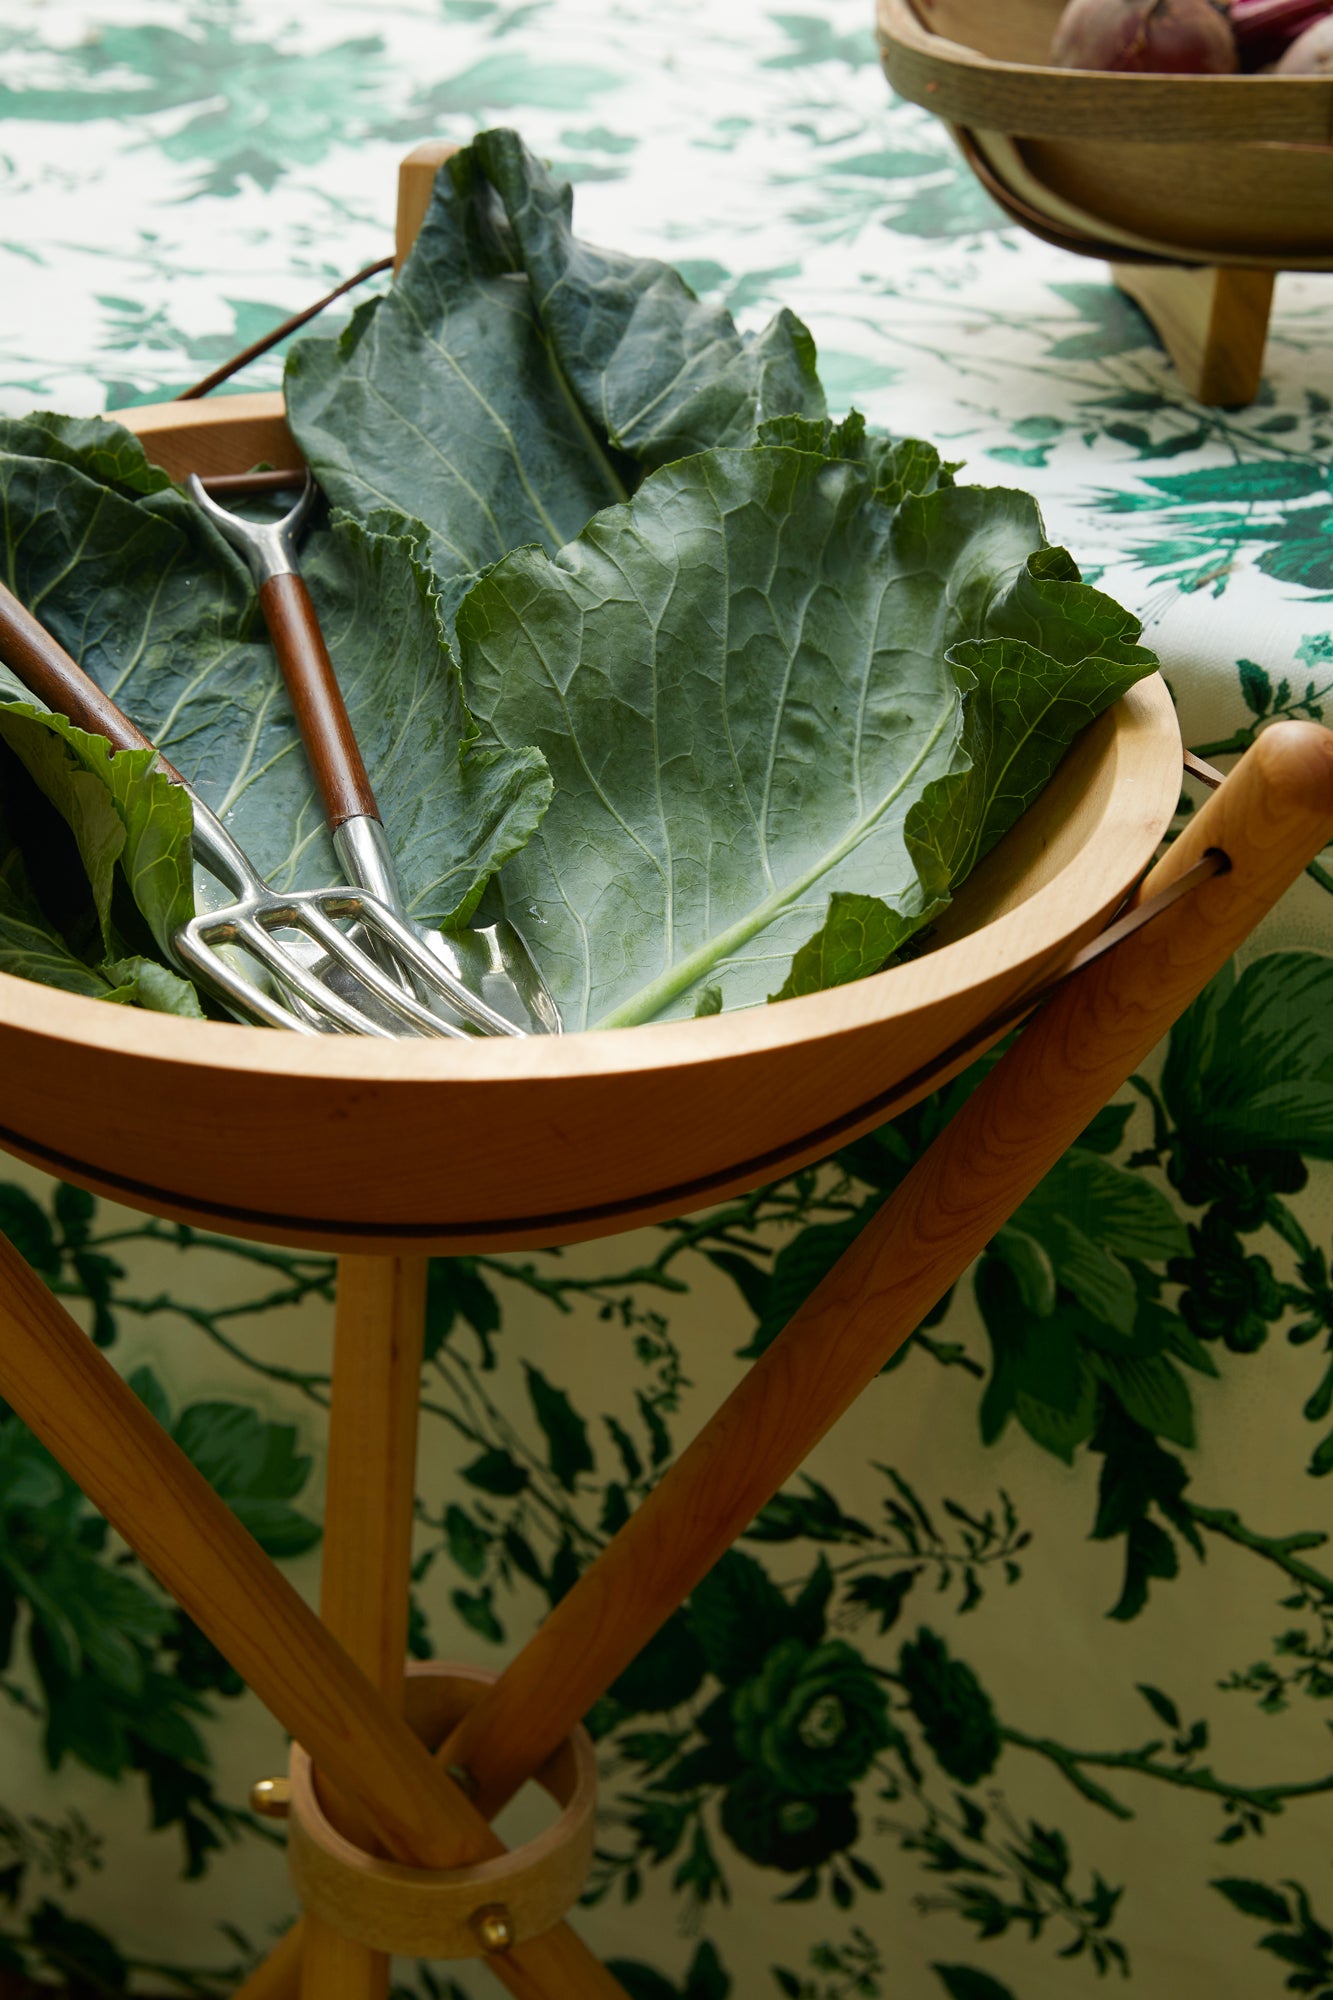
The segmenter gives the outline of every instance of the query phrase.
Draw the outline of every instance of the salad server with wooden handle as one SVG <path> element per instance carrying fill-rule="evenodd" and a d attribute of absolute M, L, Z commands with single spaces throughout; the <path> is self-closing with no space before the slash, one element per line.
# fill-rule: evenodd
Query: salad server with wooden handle
<path fill-rule="evenodd" d="M 271 524 L 252 521 L 223 508 L 196 474 L 186 482 L 192 497 L 228 542 L 244 557 L 258 590 L 260 606 L 285 682 L 342 871 L 390 913 L 417 948 L 406 954 L 379 931 L 363 940 L 388 974 L 435 1009 L 441 999 L 481 1033 L 561 1033 L 559 1011 L 519 931 L 507 920 L 445 933 L 414 921 L 406 905 L 381 817 L 312 601 L 299 569 L 296 544 L 318 494 L 314 478 L 307 472 L 300 496 L 286 515 Z M 443 992 L 438 978 L 421 981 L 422 958 L 449 977 L 449 991 Z M 341 969 L 328 966 L 321 975 L 342 985 Z"/>
<path fill-rule="evenodd" d="M 484 1006 L 431 954 L 425 953 L 397 916 L 359 886 L 279 893 L 264 882 L 231 836 L 187 782 L 25 606 L 0 582 L 0 659 L 31 694 L 80 728 L 105 738 L 114 750 L 153 750 L 163 774 L 184 791 L 191 804 L 198 913 L 174 933 L 171 946 L 181 970 L 205 983 L 240 1019 L 299 1032 L 466 1037 L 470 1030 L 438 1017 L 338 926 L 338 919 L 355 919 L 362 933 L 395 954 L 467 1019 L 482 1012 L 481 1032 L 516 1035 L 523 1031 Z M 255 962 L 261 978 L 249 977 L 240 953 Z M 329 982 L 329 967 L 341 973 L 336 987 Z"/>

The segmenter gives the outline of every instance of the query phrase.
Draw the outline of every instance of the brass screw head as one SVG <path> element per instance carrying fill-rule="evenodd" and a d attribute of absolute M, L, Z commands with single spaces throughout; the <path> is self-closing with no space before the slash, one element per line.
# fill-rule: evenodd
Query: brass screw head
<path fill-rule="evenodd" d="M 290 1811 L 290 1783 L 286 1777 L 258 1780 L 251 1786 L 249 1802 L 251 1810 L 258 1816 L 271 1819 L 287 1819 Z"/>
<path fill-rule="evenodd" d="M 471 1917 L 471 1924 L 486 1953 L 497 1954 L 507 1951 L 515 1941 L 513 1921 L 507 1908 L 500 1903 L 479 1909 Z"/>

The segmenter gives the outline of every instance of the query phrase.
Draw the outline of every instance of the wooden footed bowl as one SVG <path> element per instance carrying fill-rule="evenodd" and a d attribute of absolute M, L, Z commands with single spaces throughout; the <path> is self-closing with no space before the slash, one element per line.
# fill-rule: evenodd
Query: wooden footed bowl
<path fill-rule="evenodd" d="M 1085 72 L 1050 67 L 1048 54 L 1064 0 L 878 0 L 878 28 L 884 68 L 895 90 L 959 128 L 970 165 L 1016 220 L 1062 247 L 1111 258 L 1137 256 L 1184 264 L 1262 269 L 1333 269 L 1333 78 L 1166 76 Z"/>
<path fill-rule="evenodd" d="M 941 929 L 942 944 L 913 963 L 828 993 L 711 1018 L 547 1039 L 444 1042 L 298 1035 L 121 1009 L 0 974 L 0 1062 L 6 1079 L 0 1145 L 85 1186 L 164 1215 L 296 1245 L 341 1249 L 472 1249 L 584 1239 L 691 1209 L 814 1160 L 919 1097 L 968 1058 L 939 1058 L 1016 996 L 1040 984 L 1101 927 L 1146 867 L 1178 803 L 1182 751 L 1166 686 L 1154 676 L 1091 726 L 1072 748 L 1050 788 L 968 883 Z M 277 394 L 155 406 L 126 413 L 153 459 L 172 473 L 244 471 L 257 462 L 299 463 Z"/>

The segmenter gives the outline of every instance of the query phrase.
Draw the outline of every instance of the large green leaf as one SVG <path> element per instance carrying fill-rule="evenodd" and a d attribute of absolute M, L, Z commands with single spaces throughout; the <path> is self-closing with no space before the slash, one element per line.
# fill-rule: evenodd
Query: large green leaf
<path fill-rule="evenodd" d="M 172 488 L 125 499 L 139 445 L 112 425 L 102 443 L 88 443 L 87 428 L 48 419 L 34 441 L 44 449 L 52 430 L 70 440 L 65 461 L 5 448 L 34 443 L 33 426 L 0 426 L 0 494 L 4 507 L 3 559 L 11 586 L 218 810 L 262 874 L 283 888 L 336 881 L 337 870 L 271 648 L 259 622 L 248 577 L 196 508 Z M 464 922 L 492 871 L 527 838 L 546 804 L 550 783 L 539 756 L 522 745 L 510 752 L 481 739 L 464 703 L 457 668 L 443 637 L 433 583 L 406 542 L 336 523 L 311 534 L 303 564 L 396 856 L 409 905 L 423 922 Z M 161 944 L 182 913 L 178 862 L 189 811 L 181 795 L 160 782 L 130 799 L 141 767 L 116 758 L 128 879 Z M 116 463 L 118 492 L 80 468 L 104 461 Z"/>
<path fill-rule="evenodd" d="M 932 782 L 906 817 L 906 844 L 923 882 L 942 898 L 963 880 L 1039 796 L 1077 733 L 1157 664 L 1153 654 L 1137 645 L 1139 624 L 1113 600 L 1082 584 L 1066 550 L 1039 547 L 987 611 L 987 624 L 995 638 L 960 640 L 949 655 L 966 688 L 962 736 L 964 755 L 951 773 Z M 874 973 L 885 963 L 892 913 L 864 897 L 854 910 L 835 896 L 823 929 L 798 953 L 780 998 Z M 980 496 L 984 489 L 959 489 Z"/>
<path fill-rule="evenodd" d="M 578 534 L 596 510 L 625 496 L 643 468 L 709 445 L 749 441 L 759 420 L 793 410 L 818 417 L 824 406 L 808 331 L 785 311 L 754 339 L 743 339 L 724 309 L 699 303 L 676 272 L 662 263 L 593 248 L 570 232 L 570 189 L 553 181 L 512 132 L 493 130 L 447 160 L 417 244 L 392 292 L 359 311 L 341 339 L 302 339 L 287 361 L 286 392 L 292 430 L 334 502 L 371 525 L 399 512 L 420 519 L 429 531 L 431 561 L 440 579 L 460 579 L 532 541 L 553 552 Z"/>
<path fill-rule="evenodd" d="M 1122 1259 L 1128 1257 L 1161 1262 L 1188 1252 L 1188 1232 L 1167 1197 L 1140 1175 L 1125 1170 L 1087 1150 L 1074 1147 L 1017 1210 L 999 1248 L 1022 1285 L 1022 1268 L 1012 1255 L 1012 1237 L 1036 1243 L 1046 1255 L 1055 1279 L 1091 1314 L 1127 1337 L 1134 1331 L 1140 1303 L 1132 1274 Z"/>
<path fill-rule="evenodd" d="M 74 954 L 56 927 L 46 918 L 31 891 L 20 853 L 14 847 L 0 861 L 0 971 L 93 998 L 111 998 L 112 984 L 102 973 Z"/>
<path fill-rule="evenodd" d="M 537 548 L 518 549 L 470 589 L 456 620 L 469 698 L 504 743 L 537 742 L 552 768 L 557 795 L 540 831 L 500 878 L 505 899 L 532 939 L 569 1025 L 617 1025 L 691 1011 L 708 984 L 733 1008 L 768 997 L 834 896 L 875 894 L 887 910 L 872 932 L 861 906 L 834 902 L 838 935 L 809 979 L 809 952 L 792 975 L 818 984 L 869 935 L 879 964 L 935 911 L 984 841 L 986 824 L 1015 815 L 1031 794 L 1028 753 L 1045 771 L 1079 725 L 1152 665 L 1125 613 L 1071 579 L 1069 561 L 1046 548 L 1034 502 L 1019 493 L 944 485 L 885 504 L 877 461 L 764 444 L 696 455 L 651 474 L 630 503 L 603 511 L 554 561 Z M 949 829 L 932 786 L 947 788 Z"/>
<path fill-rule="evenodd" d="M 107 754 L 107 745 L 27 702 L 5 700 L 19 689 L 0 664 L 0 742 L 15 754 L 0 764 L 0 970 L 84 996 L 197 1017 L 201 1011 L 193 986 L 165 965 L 128 948 L 112 912 L 117 865 L 142 887 L 144 913 L 151 916 L 173 890 L 188 893 L 188 814 L 176 842 L 157 838 L 179 797 L 165 779 L 149 773 L 143 753 Z M 34 886 L 34 874 L 59 908 L 54 916 Z"/>
<path fill-rule="evenodd" d="M 1174 1030 L 1163 1076 L 1163 1090 L 1169 1109 L 1188 1145 L 1205 1154 L 1242 1154 L 1287 1148 L 1320 1158 L 1333 1158 L 1333 960 L 1308 952 L 1280 952 L 1259 959 L 1236 978 L 1230 969 L 1217 977 Z"/>

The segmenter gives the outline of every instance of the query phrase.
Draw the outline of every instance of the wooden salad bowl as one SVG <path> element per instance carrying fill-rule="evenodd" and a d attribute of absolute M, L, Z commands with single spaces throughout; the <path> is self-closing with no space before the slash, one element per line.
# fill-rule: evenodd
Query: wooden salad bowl
<path fill-rule="evenodd" d="M 1333 270 L 1333 79 L 1256 76 L 1173 76 L 1097 73 L 1050 67 L 1049 50 L 1064 0 L 877 0 L 882 61 L 892 87 L 953 125 L 970 166 L 997 201 L 1030 231 L 1077 254 L 1105 258 L 1156 325 L 1193 394 L 1210 403 L 1251 401 L 1258 390 L 1275 274 L 1284 269 Z"/>
<path fill-rule="evenodd" d="M 969 1058 L 941 1056 L 1023 991 L 1039 985 L 1101 927 L 1147 865 L 1178 803 L 1182 751 L 1172 704 L 1160 677 L 1143 682 L 1077 740 L 1047 791 L 962 890 L 934 949 L 915 962 L 827 993 L 704 1019 L 544 1038 L 460 1042 L 305 1036 L 120 1008 L 0 974 L 0 1061 L 6 1081 L 0 1145 L 51 1171 L 155 1213 L 305 1247 L 462 1249 L 579 1240 L 692 1209 L 817 1159 L 923 1094 Z M 151 458 L 174 476 L 301 462 L 276 395 L 239 395 L 126 411 Z"/>

